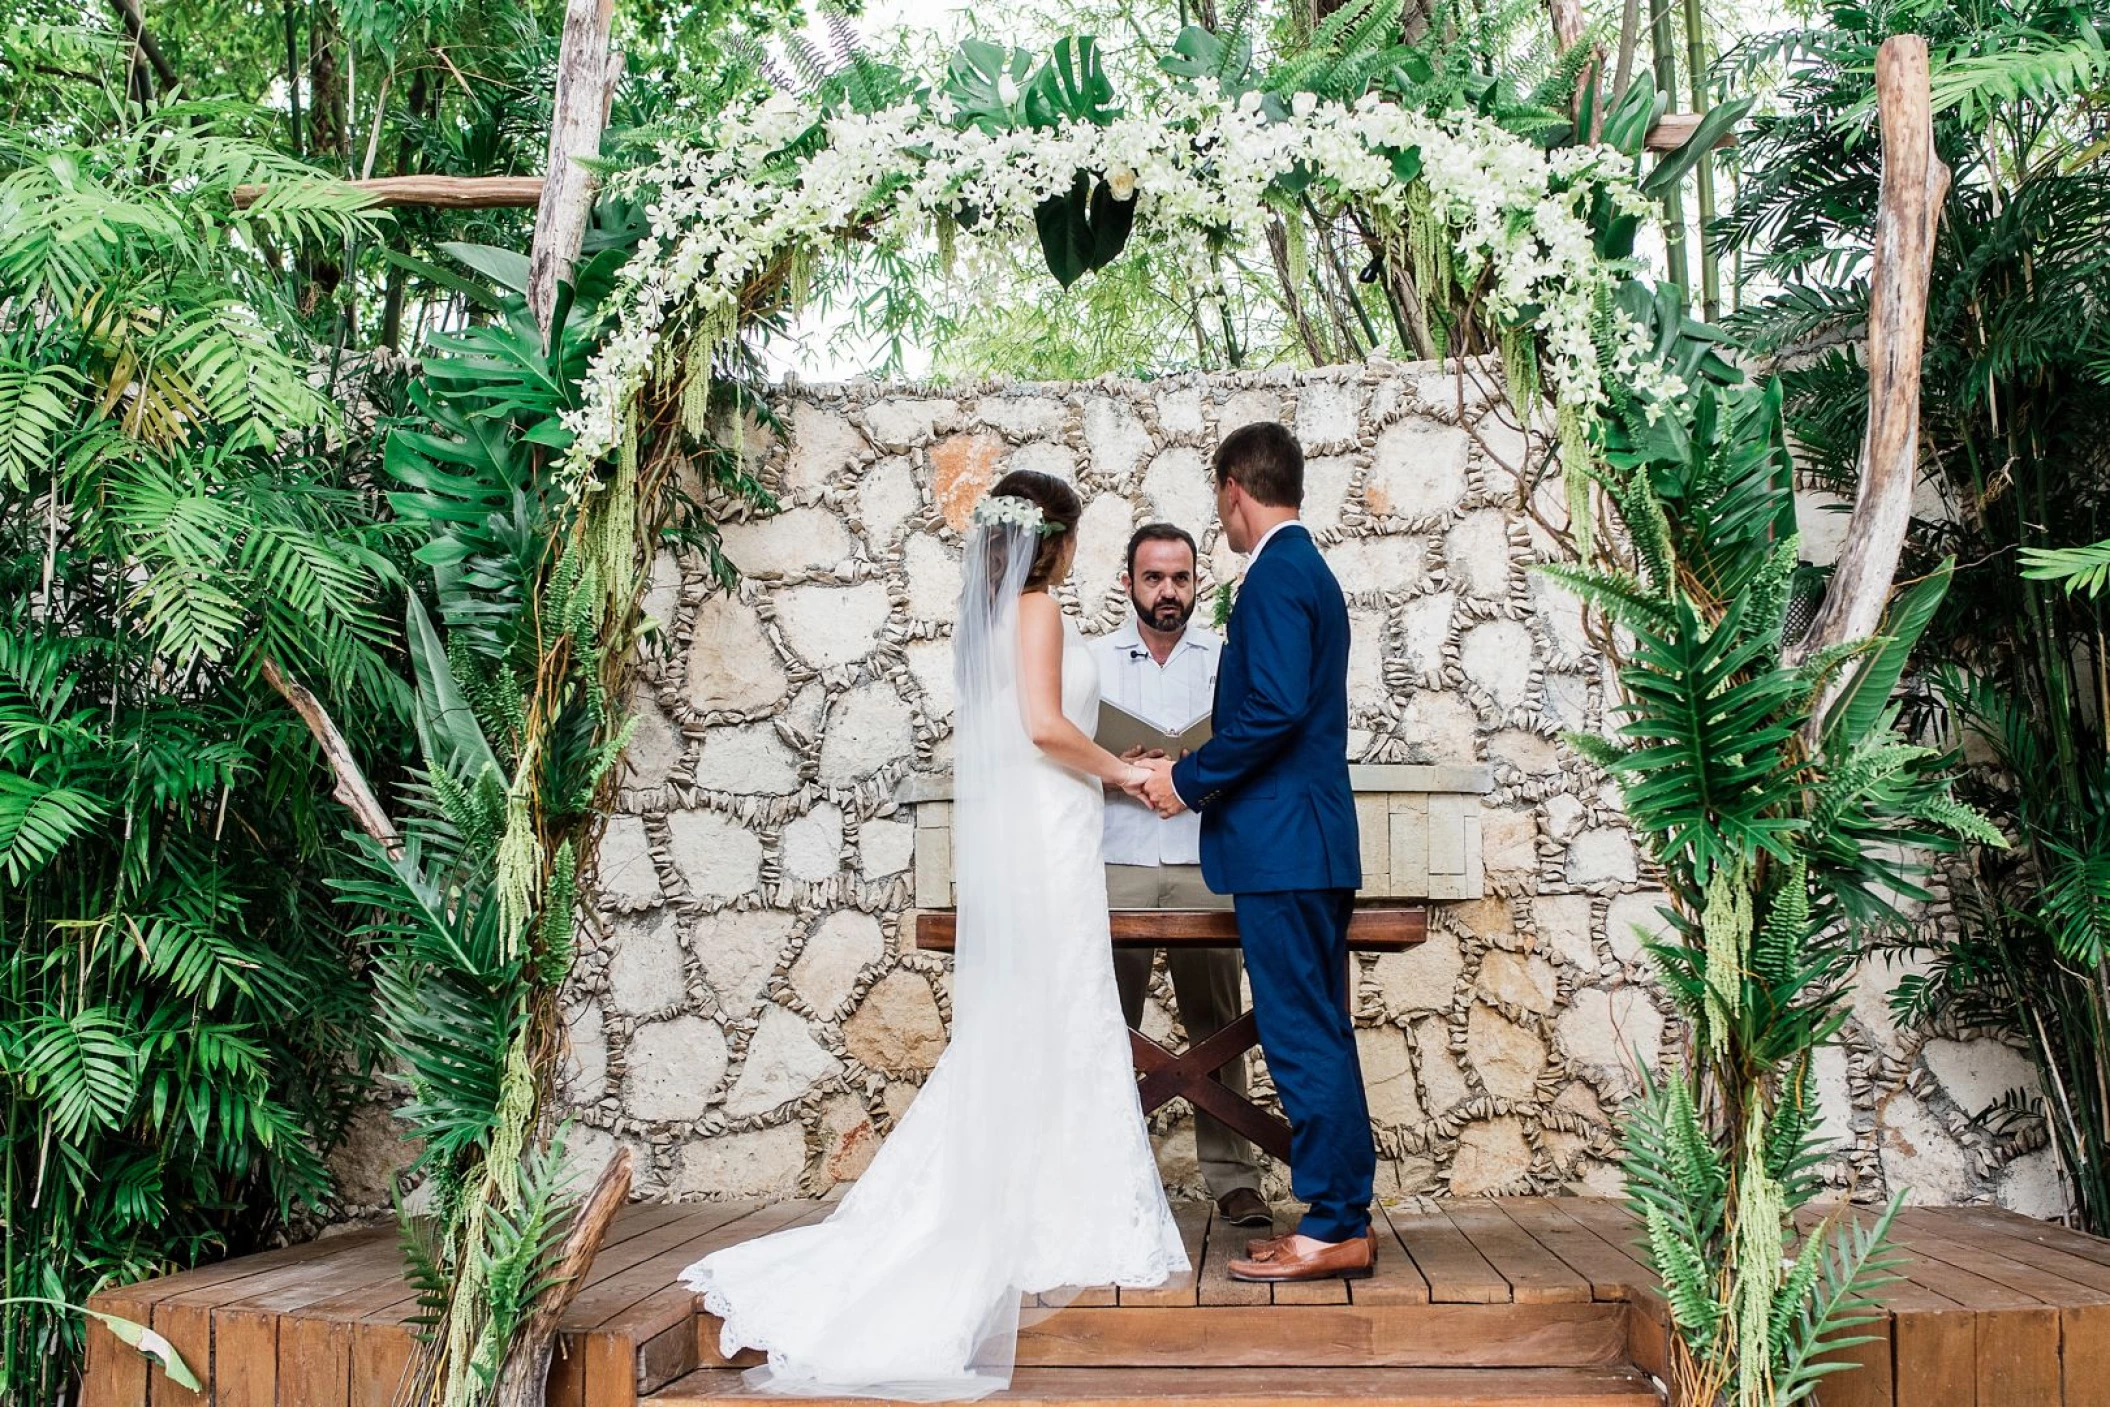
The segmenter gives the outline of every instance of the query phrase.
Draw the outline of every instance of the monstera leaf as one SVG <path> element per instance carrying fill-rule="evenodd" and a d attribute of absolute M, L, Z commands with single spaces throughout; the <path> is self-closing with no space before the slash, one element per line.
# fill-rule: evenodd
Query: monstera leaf
<path fill-rule="evenodd" d="M 1063 37 L 1025 89 L 1024 106 L 1027 123 L 1037 128 L 1056 127 L 1066 121 L 1104 126 L 1120 116 L 1122 109 L 1113 103 L 1114 89 L 1104 70 L 1094 36 Z"/>
<path fill-rule="evenodd" d="M 1035 219 L 1046 263 L 1065 289 L 1086 272 L 1104 267 L 1119 255 L 1129 236 L 1134 212 L 1134 199 L 1118 200 L 1106 182 L 1094 180 L 1088 173 L 1078 172 L 1068 193 L 1045 200 L 1036 208 Z"/>
<path fill-rule="evenodd" d="M 1023 98 L 1032 64 L 1031 52 L 970 37 L 963 41 L 949 62 L 942 91 L 954 104 L 956 124 L 962 127 L 974 126 L 991 135 L 1013 129 L 1023 123 Z M 1016 97 L 1007 99 L 1004 92 L 1007 81 Z"/>

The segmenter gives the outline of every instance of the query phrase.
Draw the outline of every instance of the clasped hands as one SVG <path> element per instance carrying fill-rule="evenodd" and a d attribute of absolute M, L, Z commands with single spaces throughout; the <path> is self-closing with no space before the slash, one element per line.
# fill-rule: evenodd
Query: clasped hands
<path fill-rule="evenodd" d="M 1119 785 L 1124 792 L 1154 809 L 1161 818 L 1170 818 L 1187 809 L 1175 791 L 1171 779 L 1172 760 L 1163 751 L 1134 748 L 1121 755 L 1123 761 L 1132 764 L 1135 771 Z"/>

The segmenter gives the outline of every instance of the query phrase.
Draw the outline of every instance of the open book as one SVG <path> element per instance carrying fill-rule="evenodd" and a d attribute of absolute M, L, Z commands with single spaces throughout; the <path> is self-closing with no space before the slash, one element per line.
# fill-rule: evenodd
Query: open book
<path fill-rule="evenodd" d="M 1168 732 L 1109 701 L 1102 700 L 1095 737 L 1098 744 L 1118 756 L 1136 747 L 1161 751 L 1173 759 L 1198 748 L 1212 736 L 1212 714 L 1207 710 L 1177 729 Z"/>

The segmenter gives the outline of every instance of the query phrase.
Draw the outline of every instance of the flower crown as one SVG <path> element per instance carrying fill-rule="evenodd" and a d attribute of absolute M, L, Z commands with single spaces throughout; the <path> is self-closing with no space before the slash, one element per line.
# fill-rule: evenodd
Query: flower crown
<path fill-rule="evenodd" d="M 973 511 L 972 520 L 978 526 L 1014 525 L 1033 532 L 1040 537 L 1049 537 L 1064 531 L 1064 524 L 1047 522 L 1040 507 L 1026 499 L 1009 495 L 990 495 L 979 501 Z"/>

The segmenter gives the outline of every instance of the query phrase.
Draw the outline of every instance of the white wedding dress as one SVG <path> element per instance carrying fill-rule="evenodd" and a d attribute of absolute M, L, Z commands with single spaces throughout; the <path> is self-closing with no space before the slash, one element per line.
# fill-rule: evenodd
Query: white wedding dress
<path fill-rule="evenodd" d="M 749 1373 L 751 1386 L 792 1395 L 848 1394 L 919 1400 L 978 1397 L 1009 1385 L 1022 1296 L 1060 1304 L 1065 1289 L 1093 1285 L 1153 1286 L 1187 1267 L 1142 1116 L 1113 975 L 1101 841 L 1103 798 L 1098 781 L 1049 762 L 1026 738 L 1017 685 L 1017 589 L 1034 540 L 1016 524 L 978 525 L 969 540 L 958 626 L 954 841 L 959 910 L 952 1040 L 923 1089 L 864 1175 L 827 1220 L 715 1252 L 683 1273 L 722 1322 L 722 1350 L 763 1349 L 769 1366 Z M 1090 733 L 1100 698 L 1096 663 L 1066 619 L 1063 658 L 1063 713 Z"/>

